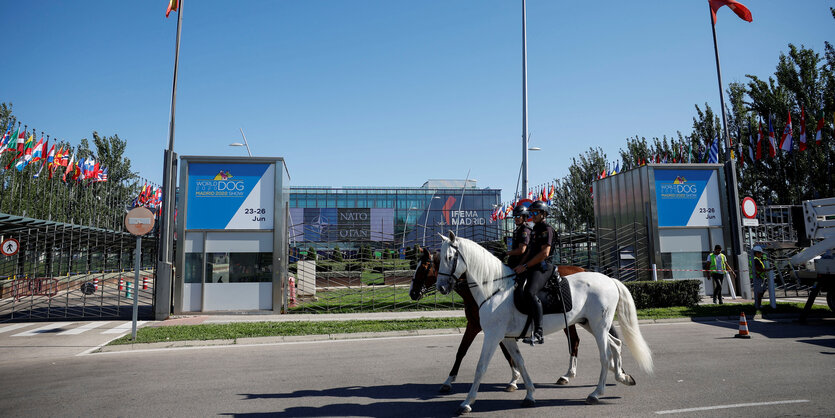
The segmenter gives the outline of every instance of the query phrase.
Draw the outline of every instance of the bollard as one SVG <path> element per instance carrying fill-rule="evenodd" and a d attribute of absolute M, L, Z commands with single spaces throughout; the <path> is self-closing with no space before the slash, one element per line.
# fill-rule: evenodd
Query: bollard
<path fill-rule="evenodd" d="M 133 283 L 129 281 L 127 284 L 127 288 L 126 292 L 125 297 L 129 299 L 133 297 L 132 288 Z"/>
<path fill-rule="evenodd" d="M 289 281 L 289 293 L 290 291 L 289 298 L 290 306 L 295 308 L 296 304 L 296 292 L 295 281 L 294 277 L 290 276 Z"/>
<path fill-rule="evenodd" d="M 142 280 L 142 289 L 144 290 L 148 290 L 147 277 L 143 277 Z"/>
<path fill-rule="evenodd" d="M 125 279 L 121 278 L 119 280 L 119 285 L 118 290 L 120 291 L 125 290 L 124 285 L 124 280 Z"/>
<path fill-rule="evenodd" d="M 99 280 L 98 278 L 94 278 L 93 281 L 94 286 L 94 290 L 97 291 L 99 290 Z"/>

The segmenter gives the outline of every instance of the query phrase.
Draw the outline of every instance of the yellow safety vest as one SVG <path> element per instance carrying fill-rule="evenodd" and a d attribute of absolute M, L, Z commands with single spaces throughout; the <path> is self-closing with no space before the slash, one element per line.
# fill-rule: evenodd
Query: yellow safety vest
<path fill-rule="evenodd" d="M 755 272 L 759 278 L 764 279 L 762 280 L 766 279 L 766 274 L 764 262 L 759 258 L 758 257 L 754 257 L 755 267 Z M 759 263 L 759 268 L 758 270 L 755 263 Z"/>
<path fill-rule="evenodd" d="M 719 259 L 722 264 L 717 268 L 717 259 L 716 254 L 712 253 L 709 255 L 710 263 L 710 273 L 724 273 L 725 271 L 724 267 L 727 265 L 725 255 L 720 253 L 719 255 Z"/>

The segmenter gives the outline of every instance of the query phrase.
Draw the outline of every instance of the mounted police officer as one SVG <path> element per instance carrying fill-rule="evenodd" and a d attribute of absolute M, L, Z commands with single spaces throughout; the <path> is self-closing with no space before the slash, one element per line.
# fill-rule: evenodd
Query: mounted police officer
<path fill-rule="evenodd" d="M 511 250 L 508 253 L 507 266 L 514 268 L 519 265 L 530 241 L 531 233 L 531 229 L 527 224 L 527 220 L 530 216 L 527 207 L 520 204 L 513 209 L 513 216 L 516 228 L 513 234 Z"/>
<path fill-rule="evenodd" d="M 527 279 L 523 290 L 526 302 L 531 309 L 534 328 L 532 342 L 539 344 L 544 343 L 542 324 L 543 314 L 543 305 L 536 295 L 545 285 L 549 274 L 553 269 L 545 260 L 550 255 L 551 247 L 555 233 L 552 227 L 546 223 L 545 219 L 549 213 L 548 205 L 541 201 L 535 201 L 530 206 L 528 210 L 534 221 L 530 243 L 522 257 L 522 263 L 513 269 L 522 279 Z"/>

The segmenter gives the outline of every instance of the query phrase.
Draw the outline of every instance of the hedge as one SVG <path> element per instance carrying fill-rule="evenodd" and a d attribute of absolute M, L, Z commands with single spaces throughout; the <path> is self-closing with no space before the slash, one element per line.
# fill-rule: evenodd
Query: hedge
<path fill-rule="evenodd" d="M 701 280 L 692 279 L 694 280 L 672 280 L 650 281 L 636 281 L 624 283 L 632 295 L 637 309 L 652 308 L 660 308 L 678 306 L 683 306 L 692 307 L 697 305 L 700 300 L 700 290 Z"/>

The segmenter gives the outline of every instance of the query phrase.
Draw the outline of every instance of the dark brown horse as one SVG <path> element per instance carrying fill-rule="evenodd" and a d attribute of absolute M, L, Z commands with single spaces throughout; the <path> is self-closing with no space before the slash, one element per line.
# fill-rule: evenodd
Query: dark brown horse
<path fill-rule="evenodd" d="M 455 361 L 448 378 L 439 390 L 444 393 L 451 391 L 451 384 L 456 379 L 462 360 L 476 336 L 482 331 L 480 324 L 478 308 L 470 291 L 455 289 L 464 301 L 464 306 L 467 323 L 463 337 L 459 345 Z M 419 300 L 436 282 L 439 263 L 439 258 L 424 248 L 410 288 L 410 297 L 414 300 Z M 557 380 L 556 384 L 567 385 L 570 379 L 576 376 L 577 357 L 579 344 L 579 339 L 575 326 L 572 325 L 563 331 L 570 337 L 571 349 L 570 363 L 568 372 Z M 517 381 L 521 377 L 507 350 L 504 345 L 500 343 L 500 347 L 512 370 L 512 378 L 505 390 L 512 391 L 517 390 Z M 585 271 L 583 268 L 574 266 L 558 266 L 559 275 L 566 276 Z"/>

